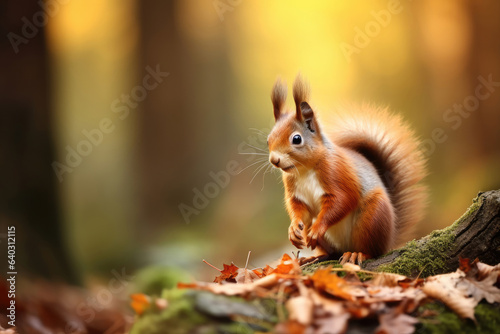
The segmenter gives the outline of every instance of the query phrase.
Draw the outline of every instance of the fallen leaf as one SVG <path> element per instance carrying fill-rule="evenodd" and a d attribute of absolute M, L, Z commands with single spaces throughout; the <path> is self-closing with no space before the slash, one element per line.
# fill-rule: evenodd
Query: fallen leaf
<path fill-rule="evenodd" d="M 476 265 L 478 269 L 477 275 L 477 279 L 481 281 L 482 280 L 486 277 L 492 275 L 496 275 L 497 279 L 497 283 L 495 284 L 500 284 L 500 264 L 494 265 L 496 266 L 491 266 L 487 264 L 479 262 Z"/>
<path fill-rule="evenodd" d="M 248 269 L 242 268 L 241 268 L 237 270 L 237 274 L 234 278 L 236 282 L 237 283 L 241 284 L 242 283 L 250 283 L 260 278 L 254 271 Z"/>
<path fill-rule="evenodd" d="M 367 286 L 367 291 L 370 296 L 364 299 L 365 302 L 395 302 L 402 301 L 408 299 L 419 301 L 423 300 L 426 296 L 420 289 L 412 288 L 403 289 L 402 287 L 398 286 Z"/>
<path fill-rule="evenodd" d="M 252 294 L 259 296 L 265 295 L 266 290 L 271 288 L 275 286 L 278 282 L 280 278 L 277 274 L 271 274 L 255 281 L 251 283 L 247 283 L 235 284 L 226 282 L 221 284 L 219 283 L 211 283 L 201 282 L 186 284 L 182 283 L 178 283 L 177 288 L 187 288 L 201 290 L 205 290 L 210 291 L 217 294 L 222 294 L 232 296 L 234 295 L 245 296 Z"/>
<path fill-rule="evenodd" d="M 336 274 L 331 272 L 331 268 L 330 267 L 323 269 L 319 269 L 311 276 L 311 280 L 314 286 L 317 290 L 322 291 L 337 297 L 348 300 L 355 300 L 357 297 L 365 295 L 362 290 L 356 288 L 356 286 L 347 283 L 344 279 L 340 277 Z"/>
<path fill-rule="evenodd" d="M 290 320 L 285 322 L 279 323 L 277 325 L 274 329 L 274 332 L 278 334 L 313 334 L 312 330 L 307 328 L 303 325 L 297 322 L 298 321 L 292 321 Z"/>
<path fill-rule="evenodd" d="M 352 271 L 356 272 L 361 270 L 360 266 L 352 263 L 346 262 L 348 263 L 346 263 L 342 265 L 343 269 L 347 270 L 348 271 Z"/>
<path fill-rule="evenodd" d="M 270 274 L 274 271 L 274 268 L 273 268 L 268 265 L 265 265 L 267 266 L 262 269 L 262 272 L 265 277 L 266 276 Z"/>
<path fill-rule="evenodd" d="M 453 310 L 460 316 L 466 318 L 475 319 L 474 314 L 474 307 L 483 299 L 490 303 L 496 302 L 500 302 L 500 290 L 493 284 L 496 284 L 498 277 L 497 271 L 490 268 L 484 268 L 482 274 L 486 274 L 480 282 L 474 277 L 467 276 L 471 271 L 469 270 L 468 274 L 459 269 L 453 273 L 429 277 L 422 290 L 429 296 L 440 300 Z M 488 274 L 485 273 L 490 269 Z"/>
<path fill-rule="evenodd" d="M 345 333 L 347 329 L 348 321 L 349 317 L 350 317 L 348 313 L 344 313 L 339 315 L 322 318 L 317 319 L 315 323 L 317 327 L 315 334 L 338 334 Z"/>
<path fill-rule="evenodd" d="M 370 273 L 374 278 L 362 282 L 356 273 L 362 270 L 358 265 L 345 264 L 342 269 L 323 268 L 317 269 L 311 276 L 302 275 L 297 259 L 293 259 L 285 253 L 275 269 L 269 266 L 252 270 L 231 265 L 225 265 L 220 275 L 216 278 L 215 283 L 204 283 L 178 284 L 178 288 L 190 288 L 209 291 L 213 293 L 248 298 L 264 297 L 278 299 L 279 303 L 283 302 L 288 312 L 288 318 L 275 327 L 276 333 L 311 334 L 344 333 L 348 329 L 349 319 L 379 318 L 379 326 L 376 333 L 413 333 L 418 320 L 408 315 L 416 310 L 425 299 L 434 298 L 442 301 L 460 316 L 474 319 L 474 307 L 483 299 L 490 303 L 500 302 L 500 289 L 496 286 L 500 276 L 500 265 L 491 266 L 466 259 L 459 260 L 461 268 L 454 273 L 429 277 L 425 280 L 421 279 L 411 279 L 405 276 L 389 273 Z M 339 277 L 334 271 L 339 270 L 346 272 L 346 277 Z"/>
<path fill-rule="evenodd" d="M 403 275 L 401 275 L 390 273 L 377 273 L 371 281 L 370 283 L 376 286 L 386 286 L 393 287 L 398 286 L 398 285 L 400 281 L 404 281 L 407 277 Z"/>
<path fill-rule="evenodd" d="M 137 294 L 133 294 L 130 296 L 132 300 L 130 304 L 133 309 L 134 309 L 135 313 L 139 315 L 143 314 L 146 309 L 150 307 L 151 303 L 151 297 L 141 293 L 135 293 Z"/>
<path fill-rule="evenodd" d="M 222 270 L 220 275 L 215 278 L 214 282 L 217 283 L 221 283 L 224 281 L 232 282 L 236 282 L 235 278 L 237 274 L 239 268 L 235 265 L 232 262 L 231 265 L 229 265 L 223 264 L 224 269 Z"/>
<path fill-rule="evenodd" d="M 311 325 L 313 321 L 314 302 L 311 297 L 311 289 L 307 288 L 300 280 L 297 284 L 298 291 L 298 295 L 290 298 L 286 301 L 285 306 L 287 308 L 289 315 L 289 319 L 297 322 L 307 327 Z"/>
<path fill-rule="evenodd" d="M 350 317 L 350 313 L 349 313 L 343 303 L 345 302 L 334 299 L 325 297 L 312 288 L 310 294 L 316 308 L 315 314 L 321 318 L 328 316 L 347 322 Z"/>
<path fill-rule="evenodd" d="M 477 267 L 476 265 L 478 261 L 480 260 L 476 259 L 471 263 L 470 259 L 466 258 L 459 257 L 459 269 L 465 273 L 468 274 L 471 270 L 476 269 L 475 271 L 477 271 Z"/>
<path fill-rule="evenodd" d="M 158 298 L 155 300 L 155 304 L 158 309 L 161 310 L 165 309 L 168 305 L 168 301 L 166 299 L 162 298 Z"/>
<path fill-rule="evenodd" d="M 388 312 L 379 315 L 379 321 L 380 325 L 376 329 L 375 333 L 380 334 L 409 334 L 414 333 L 415 330 L 414 325 L 419 322 L 417 319 L 406 314 L 397 314 L 394 312 Z"/>
<path fill-rule="evenodd" d="M 301 324 L 305 326 L 311 325 L 313 318 L 313 302 L 309 296 L 300 295 L 295 297 L 289 298 L 285 304 L 285 306 L 289 313 L 289 319 L 294 320 Z"/>
<path fill-rule="evenodd" d="M 500 290 L 494 285 L 497 281 L 497 272 L 492 271 L 480 281 L 475 278 L 470 278 L 468 277 L 458 283 L 457 288 L 462 291 L 463 291 L 466 296 L 470 296 L 475 299 L 478 304 L 483 298 L 489 303 L 500 302 Z"/>
<path fill-rule="evenodd" d="M 285 253 L 282 257 L 282 258 L 276 269 L 273 270 L 272 273 L 281 274 L 300 274 L 301 272 L 300 266 L 297 260 L 298 259 L 292 259 L 289 255 Z"/>

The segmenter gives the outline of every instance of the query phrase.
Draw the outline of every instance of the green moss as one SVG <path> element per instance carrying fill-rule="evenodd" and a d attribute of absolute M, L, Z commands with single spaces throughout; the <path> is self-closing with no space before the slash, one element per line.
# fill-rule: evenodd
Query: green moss
<path fill-rule="evenodd" d="M 170 333 L 177 334 L 189 332 L 197 326 L 208 322 L 208 318 L 195 310 L 194 305 L 194 298 L 192 294 L 187 293 L 189 290 L 182 290 L 174 289 L 172 290 L 166 290 L 162 297 L 168 300 L 168 307 L 160 311 L 153 307 L 145 312 L 142 316 L 137 319 L 130 333 L 132 334 L 136 333 L 138 334 L 145 333 L 149 334 L 164 333 L 168 329 Z"/>
<path fill-rule="evenodd" d="M 270 332 L 278 321 L 276 314 L 276 302 L 268 298 L 248 300 L 238 297 L 232 297 L 213 294 L 209 292 L 185 289 L 171 289 L 163 291 L 162 298 L 167 299 L 168 305 L 165 309 L 161 310 L 153 306 L 138 317 L 130 333 L 134 334 L 187 333 L 241 333 Z"/>
<path fill-rule="evenodd" d="M 401 248 L 394 250 L 382 257 L 390 257 L 394 252 L 398 252 L 399 256 L 390 263 L 378 267 L 376 271 L 395 273 L 412 277 L 419 275 L 422 277 L 426 277 L 441 273 L 446 269 L 447 254 L 449 250 L 454 245 L 456 234 L 454 230 L 481 207 L 482 203 L 482 198 L 479 194 L 465 213 L 450 226 L 440 230 L 434 231 L 429 235 L 421 239 L 411 241 Z M 325 261 L 306 266 L 302 269 L 304 274 L 311 274 L 319 268 L 331 265 L 335 267 L 340 267 L 337 261 Z M 368 260 L 365 265 L 372 261 Z"/>
<path fill-rule="evenodd" d="M 417 332 L 422 333 L 472 333 L 498 333 L 500 326 L 500 313 L 499 306 L 485 303 L 479 304 L 475 310 L 475 315 L 477 323 L 469 319 L 462 319 L 455 313 L 442 304 L 437 302 L 433 302 L 420 307 L 418 311 L 420 324 L 418 326 Z M 432 311 L 435 315 L 430 317 L 425 315 L 424 311 Z"/>
<path fill-rule="evenodd" d="M 357 275 L 362 282 L 369 280 L 373 278 L 373 274 L 365 273 L 361 272 L 357 272 Z"/>
<path fill-rule="evenodd" d="M 442 269 L 445 265 L 446 258 L 445 253 L 452 245 L 455 239 L 454 233 L 449 228 L 442 230 L 433 232 L 430 236 L 432 239 L 425 242 L 412 240 L 399 250 L 400 254 L 392 263 L 379 266 L 376 271 L 389 272 L 410 276 L 415 276 L 419 274 L 423 277 L 430 276 L 442 271 Z"/>
<path fill-rule="evenodd" d="M 434 231 L 428 236 L 418 240 L 413 240 L 409 242 L 403 247 L 397 250 L 401 254 L 392 263 L 379 266 L 377 270 L 384 272 L 390 272 L 410 276 L 415 276 L 419 274 L 423 277 L 427 277 L 435 274 L 442 273 L 444 267 L 446 266 L 447 254 L 449 250 L 453 245 L 456 236 L 455 229 L 466 219 L 480 208 L 482 203 L 479 196 L 474 199 L 473 203 L 465 213 L 456 221 L 450 226 L 443 229 Z M 384 256 L 390 256 L 391 253 Z"/>
<path fill-rule="evenodd" d="M 326 267 L 331 266 L 334 268 L 342 268 L 338 260 L 329 260 L 327 261 L 319 262 L 304 266 L 302 269 L 302 273 L 305 275 L 312 274 L 318 269 L 321 267 Z"/>
<path fill-rule="evenodd" d="M 190 275 L 181 269 L 173 267 L 151 266 L 143 269 L 136 273 L 136 276 L 134 280 L 134 292 L 138 292 L 150 295 L 159 296 L 164 289 L 171 289 L 177 286 L 177 282 L 187 282 L 191 280 Z"/>

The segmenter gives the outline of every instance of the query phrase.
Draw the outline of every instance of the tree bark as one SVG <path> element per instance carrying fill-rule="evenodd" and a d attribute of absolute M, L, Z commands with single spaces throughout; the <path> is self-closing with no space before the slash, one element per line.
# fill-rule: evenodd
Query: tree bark
<path fill-rule="evenodd" d="M 0 246 L 2 254 L 7 254 L 7 228 L 13 226 L 17 236 L 16 251 L 16 269 L 26 275 L 41 276 L 51 280 L 62 279 L 75 283 L 78 279 L 65 243 L 63 225 L 61 220 L 58 181 L 52 167 L 55 157 L 52 120 L 53 112 L 51 97 L 51 74 L 49 70 L 49 57 L 45 35 L 45 28 L 34 23 L 34 17 L 44 13 L 41 2 L 23 0 L 21 1 L 5 1 L 0 4 L 0 29 L 3 43 L 0 43 L 0 61 L 2 68 L 0 80 Z"/>
<path fill-rule="evenodd" d="M 447 228 L 433 232 L 429 235 L 415 241 L 411 241 L 401 248 L 395 250 L 386 255 L 371 261 L 367 261 L 363 268 L 369 270 L 375 270 L 395 272 L 412 276 L 420 275 L 426 276 L 455 271 L 459 265 L 459 258 L 478 259 L 482 262 L 495 266 L 500 260 L 500 190 L 480 192 L 467 211 L 457 221 Z"/>

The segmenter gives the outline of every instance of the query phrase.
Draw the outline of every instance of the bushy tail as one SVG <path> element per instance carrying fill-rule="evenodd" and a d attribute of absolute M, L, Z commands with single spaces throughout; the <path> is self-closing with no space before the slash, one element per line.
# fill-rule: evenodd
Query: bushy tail
<path fill-rule="evenodd" d="M 387 109 L 365 105 L 360 107 L 340 108 L 338 115 L 327 122 L 328 126 L 327 132 L 330 138 L 335 144 L 357 151 L 374 164 L 377 169 L 382 180 L 387 188 L 396 213 L 397 245 L 407 241 L 413 236 L 413 229 L 419 221 L 423 218 L 427 197 L 426 187 L 421 184 L 421 180 L 426 176 L 426 160 L 422 152 L 419 148 L 419 141 L 412 130 L 404 122 L 401 116 L 389 113 Z"/>

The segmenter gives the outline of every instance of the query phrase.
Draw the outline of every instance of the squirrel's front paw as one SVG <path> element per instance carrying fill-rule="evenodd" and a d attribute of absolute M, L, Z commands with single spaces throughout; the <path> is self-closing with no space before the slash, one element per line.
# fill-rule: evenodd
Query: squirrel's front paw
<path fill-rule="evenodd" d="M 326 231 L 321 224 L 313 224 L 307 236 L 307 247 L 309 247 L 313 250 L 315 249 L 318 243 L 318 239 L 324 238 L 323 237 Z"/>
<path fill-rule="evenodd" d="M 296 221 L 291 223 L 288 232 L 289 236 L 289 240 L 291 241 L 294 246 L 300 249 L 304 248 L 306 245 L 304 239 L 303 232 L 305 228 L 304 222 L 300 221 Z"/>

